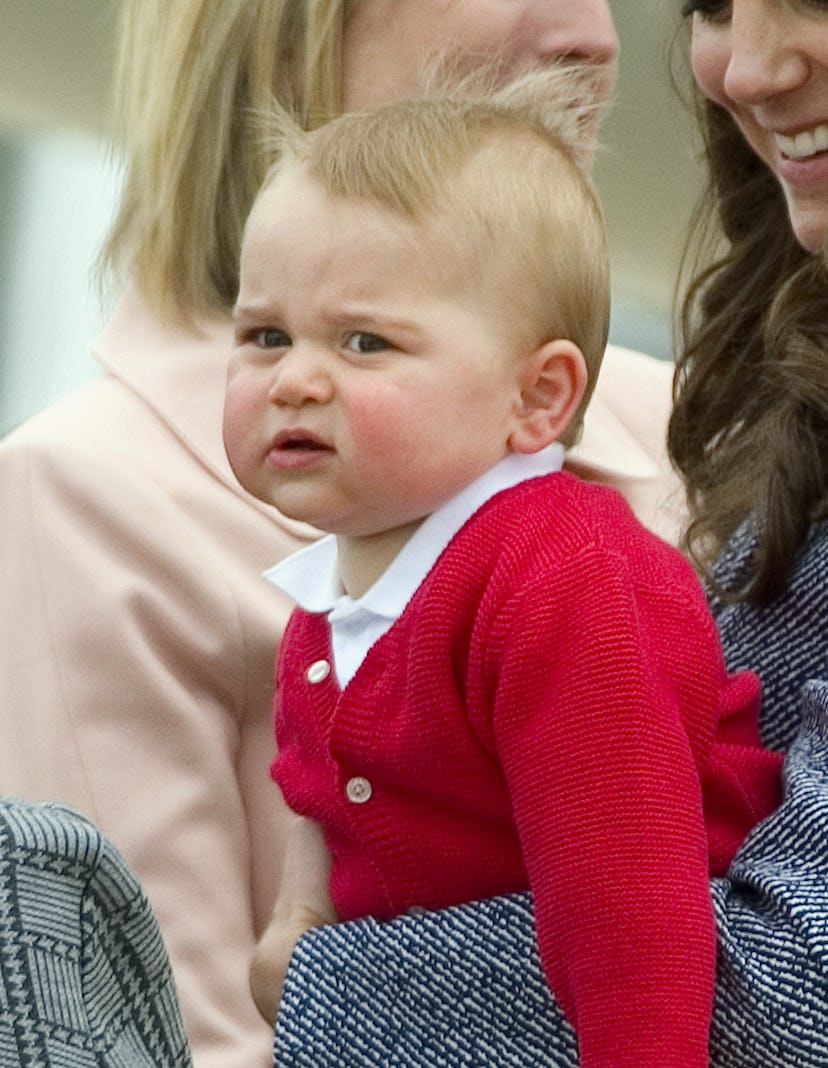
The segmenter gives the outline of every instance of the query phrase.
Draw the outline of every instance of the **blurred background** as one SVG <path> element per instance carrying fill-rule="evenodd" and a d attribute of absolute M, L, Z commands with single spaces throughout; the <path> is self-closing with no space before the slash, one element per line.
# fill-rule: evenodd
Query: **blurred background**
<path fill-rule="evenodd" d="M 118 187 L 117 163 L 107 144 L 118 0 L 0 0 L 0 267 L 0 434 L 96 374 L 86 350 L 107 314 L 106 299 L 97 292 L 92 271 L 98 244 L 110 218 Z M 612 340 L 669 359 L 671 354 L 671 305 L 683 237 L 699 181 L 690 121 L 670 81 L 670 46 L 677 29 L 679 0 L 610 0 L 622 40 L 618 99 L 605 125 L 596 175 L 606 208 L 614 275 Z"/>

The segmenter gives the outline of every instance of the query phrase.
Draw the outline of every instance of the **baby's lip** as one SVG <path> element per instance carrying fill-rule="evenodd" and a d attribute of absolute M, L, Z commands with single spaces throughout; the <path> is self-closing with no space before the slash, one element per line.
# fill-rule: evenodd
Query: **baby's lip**
<path fill-rule="evenodd" d="M 330 450 L 330 446 L 317 434 L 303 428 L 289 428 L 279 432 L 273 440 L 270 448 L 278 450 L 304 450 L 308 451 L 325 450 Z"/>
<path fill-rule="evenodd" d="M 317 434 L 304 428 L 285 428 L 276 434 L 267 452 L 267 463 L 277 471 L 298 473 L 310 471 L 326 461 L 327 457 L 333 455 L 334 449 Z"/>

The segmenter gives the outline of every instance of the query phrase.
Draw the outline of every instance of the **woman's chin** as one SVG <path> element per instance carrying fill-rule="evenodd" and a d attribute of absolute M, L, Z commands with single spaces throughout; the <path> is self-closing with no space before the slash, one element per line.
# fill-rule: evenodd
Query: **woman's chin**
<path fill-rule="evenodd" d="M 802 208 L 789 201 L 790 222 L 796 240 L 806 251 L 817 254 L 824 251 L 828 237 L 828 198 L 824 204 Z"/>

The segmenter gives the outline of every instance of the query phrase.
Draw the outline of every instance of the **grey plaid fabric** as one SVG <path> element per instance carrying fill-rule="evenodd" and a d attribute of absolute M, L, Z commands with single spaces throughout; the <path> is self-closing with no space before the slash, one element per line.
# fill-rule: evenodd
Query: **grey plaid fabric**
<path fill-rule="evenodd" d="M 828 522 L 815 527 L 799 559 L 787 595 L 763 611 L 714 600 L 713 606 L 730 667 L 753 666 L 763 678 L 762 732 L 767 742 L 790 750 L 785 771 L 786 795 L 781 808 L 754 830 L 742 846 L 726 879 L 714 881 L 712 891 L 719 933 L 717 996 L 711 1035 L 711 1066 L 724 1068 L 828 1068 Z M 275 1035 L 274 1068 L 532 1068 L 577 1068 L 575 1037 L 546 989 L 535 947 L 530 896 L 523 894 L 380 923 L 368 920 L 319 929 L 302 938 L 293 956 Z M 746 525 L 721 559 L 717 578 L 725 583 L 738 577 L 749 563 L 754 538 Z"/>
<path fill-rule="evenodd" d="M 191 1059 L 176 998 L 170 966 L 153 911 L 130 870 L 114 848 L 89 821 L 65 806 L 35 804 L 0 798 L 0 1067 L 10 1068 L 191 1068 Z"/>

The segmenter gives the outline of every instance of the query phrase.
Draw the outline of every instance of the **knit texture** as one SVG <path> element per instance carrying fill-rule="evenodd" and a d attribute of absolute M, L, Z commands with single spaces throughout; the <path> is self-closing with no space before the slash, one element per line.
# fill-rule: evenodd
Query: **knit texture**
<path fill-rule="evenodd" d="M 787 751 L 798 732 L 802 715 L 800 700 L 803 685 L 810 679 L 828 680 L 828 524 L 827 520 L 815 526 L 800 553 L 785 593 L 768 607 L 756 608 L 741 602 L 730 603 L 711 596 L 711 610 L 719 630 L 728 669 L 733 672 L 747 667 L 759 674 L 762 684 L 762 702 L 760 714 L 760 732 L 767 747 Z M 749 574 L 756 538 L 753 524 L 746 521 L 717 563 L 713 578 L 726 589 L 732 588 Z"/>
<path fill-rule="evenodd" d="M 714 880 L 712 890 L 720 942 L 711 1044 L 711 1064 L 718 1068 L 828 1068 L 828 1036 L 822 1023 L 828 1018 L 828 681 L 811 683 L 800 697 L 801 681 L 828 677 L 828 522 L 815 527 L 797 562 L 788 594 L 768 610 L 729 605 L 722 635 L 728 664 L 760 664 L 764 693 L 760 725 L 766 738 L 795 738 L 786 765 L 785 801 L 745 841 L 727 878 Z M 518 1068 L 537 1065 L 572 1068 L 578 1064 L 574 1034 L 546 990 L 535 948 L 529 895 L 514 895 L 381 923 L 365 920 L 310 931 L 295 949 L 276 1030 L 275 1068 L 306 1068 L 322 1064 L 335 1068 Z M 749 561 L 753 540 L 745 529 L 722 559 L 718 579 L 739 574 Z"/>
<path fill-rule="evenodd" d="M 459 532 L 390 631 L 377 642 L 343 694 L 331 672 L 321 679 L 306 669 L 331 655 L 325 618 L 297 610 L 283 640 L 277 679 L 277 778 L 291 807 L 322 822 L 334 855 L 332 891 L 339 915 L 387 918 L 417 906 L 437 908 L 532 886 L 540 955 L 553 989 L 577 1030 L 583 1065 L 705 1065 L 715 957 L 715 933 L 708 886 L 708 866 L 723 872 L 747 831 L 778 802 L 780 758 L 758 748 L 756 679 L 745 674 L 727 681 L 716 634 L 700 586 L 683 557 L 639 526 L 618 494 L 562 474 L 530 480 L 493 498 Z M 354 804 L 348 785 L 370 783 L 370 796 Z"/>
<path fill-rule="evenodd" d="M 0 807 L 0 1065 L 9 1068 L 188 1068 L 192 1064 L 175 993 L 171 970 L 154 914 L 131 871 L 111 844 L 83 817 L 67 807 L 2 799 Z"/>

